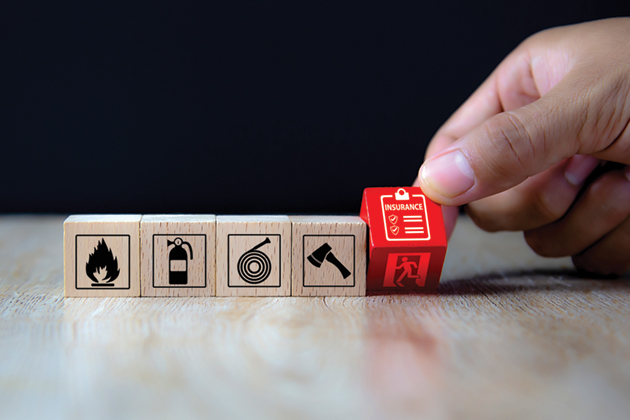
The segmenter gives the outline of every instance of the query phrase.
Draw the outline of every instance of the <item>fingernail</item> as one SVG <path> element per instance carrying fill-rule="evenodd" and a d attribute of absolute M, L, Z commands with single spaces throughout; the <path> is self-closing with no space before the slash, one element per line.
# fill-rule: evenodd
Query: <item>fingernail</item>
<path fill-rule="evenodd" d="M 624 170 L 624 174 L 629 181 L 630 181 L 630 166 L 626 166 Z"/>
<path fill-rule="evenodd" d="M 599 160 L 589 155 L 574 155 L 569 161 L 565 168 L 564 173 L 566 179 L 575 186 L 578 186 L 582 184 L 597 166 L 599 164 Z"/>
<path fill-rule="evenodd" d="M 420 171 L 420 175 L 428 186 L 440 195 L 451 198 L 462 194 L 470 189 L 475 184 L 474 173 L 465 155 L 461 151 L 457 150 L 425 162 Z"/>

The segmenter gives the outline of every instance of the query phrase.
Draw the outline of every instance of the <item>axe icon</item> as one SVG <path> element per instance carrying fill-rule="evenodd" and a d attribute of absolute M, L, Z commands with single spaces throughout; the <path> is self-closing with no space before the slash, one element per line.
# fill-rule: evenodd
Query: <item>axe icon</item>
<path fill-rule="evenodd" d="M 340 272 L 344 279 L 350 276 L 351 272 L 336 258 L 332 252 L 331 246 L 327 242 L 314 251 L 307 258 L 310 263 L 317 268 L 321 267 L 322 263 L 326 260 L 335 265 Z"/>

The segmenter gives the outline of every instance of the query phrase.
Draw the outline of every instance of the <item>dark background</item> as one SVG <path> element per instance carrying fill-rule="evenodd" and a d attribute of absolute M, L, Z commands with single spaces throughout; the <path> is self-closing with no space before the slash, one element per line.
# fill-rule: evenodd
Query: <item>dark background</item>
<path fill-rule="evenodd" d="M 414 179 L 431 135 L 518 43 L 532 33 L 548 27 L 630 13 L 630 1 L 567 0 L 423 2 L 243 2 L 99 1 L 62 2 L 3 1 L 0 7 L 0 100 L 1 181 L 0 212 L 52 212 L 339 213 L 358 213 L 362 189 L 368 186 L 409 185 Z"/>

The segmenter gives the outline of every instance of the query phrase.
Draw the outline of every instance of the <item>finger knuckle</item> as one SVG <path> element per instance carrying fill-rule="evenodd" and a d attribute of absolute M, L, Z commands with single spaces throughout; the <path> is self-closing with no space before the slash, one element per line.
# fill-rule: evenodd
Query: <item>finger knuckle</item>
<path fill-rule="evenodd" d="M 586 199 L 593 203 L 597 203 L 599 216 L 603 219 L 624 219 L 630 207 L 630 186 L 624 176 L 618 171 L 607 173 L 595 181 L 588 187 Z"/>
<path fill-rule="evenodd" d="M 477 226 L 481 229 L 488 232 L 496 232 L 502 229 L 500 222 L 500 218 L 496 217 L 496 215 L 488 212 L 483 209 L 480 209 L 472 205 L 466 205 L 465 210 L 466 214 L 470 217 L 473 222 Z"/>
<path fill-rule="evenodd" d="M 526 123 L 524 119 L 519 113 L 513 112 L 505 112 L 486 122 L 486 129 L 488 140 L 485 144 L 490 148 L 494 149 L 492 154 L 501 158 L 490 163 L 499 174 L 507 175 L 513 173 L 515 165 L 521 172 L 530 174 L 529 162 L 531 162 L 536 150 L 536 141 L 537 131 L 533 128 L 531 123 Z"/>
<path fill-rule="evenodd" d="M 526 242 L 531 249 L 537 254 L 544 257 L 551 257 L 556 256 L 557 252 L 549 245 L 553 242 L 545 240 L 548 239 L 537 230 L 524 231 L 524 237 Z"/>
<path fill-rule="evenodd" d="M 581 118 L 577 119 L 582 122 L 578 136 L 582 142 L 586 141 L 592 144 L 593 151 L 602 152 L 628 148 L 628 145 L 621 141 L 621 135 L 628 126 L 628 122 L 630 118 L 630 80 L 628 76 L 630 70 L 627 66 L 613 65 L 602 65 L 598 74 L 590 75 L 594 81 L 587 87 L 583 89 L 582 101 L 585 101 L 583 108 L 584 112 Z"/>
<path fill-rule="evenodd" d="M 563 217 L 568 207 L 564 201 L 565 200 L 558 200 L 556 196 L 548 194 L 544 191 L 539 191 L 532 195 L 531 204 L 534 215 L 540 224 L 546 224 L 557 221 Z"/>

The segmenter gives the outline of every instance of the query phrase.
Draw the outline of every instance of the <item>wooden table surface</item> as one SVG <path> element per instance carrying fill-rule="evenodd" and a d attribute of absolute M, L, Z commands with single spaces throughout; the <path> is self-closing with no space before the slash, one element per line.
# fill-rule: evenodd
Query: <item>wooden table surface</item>
<path fill-rule="evenodd" d="M 618 419 L 630 417 L 630 279 L 596 280 L 577 277 L 568 259 L 547 260 L 534 256 L 518 233 L 487 234 L 480 231 L 467 219 L 460 219 L 449 249 L 441 286 L 437 294 L 356 298 L 153 298 L 67 299 L 63 298 L 62 217 L 0 217 L 0 418 L 133 419 L 191 418 L 348 419 L 434 418 L 439 419 Z"/>

